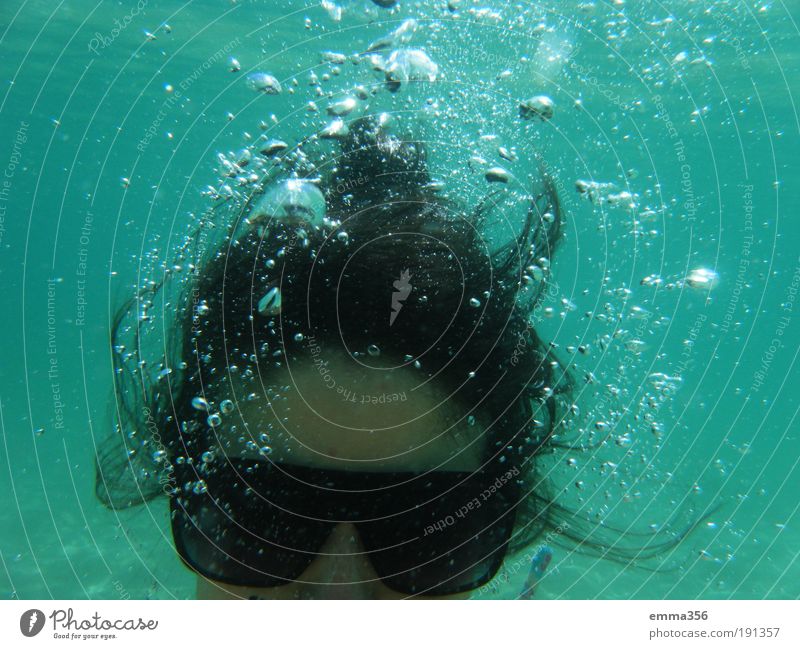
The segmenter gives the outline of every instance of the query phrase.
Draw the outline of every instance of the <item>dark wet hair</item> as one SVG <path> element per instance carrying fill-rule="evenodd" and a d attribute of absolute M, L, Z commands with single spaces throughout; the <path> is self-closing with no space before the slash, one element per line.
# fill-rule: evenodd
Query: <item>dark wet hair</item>
<path fill-rule="evenodd" d="M 534 331 L 531 318 L 548 285 L 547 262 L 555 252 L 565 218 L 553 181 L 543 172 L 533 181 L 524 217 L 504 244 L 493 246 L 488 231 L 503 191 L 491 192 L 472 210 L 445 196 L 430 176 L 422 143 L 388 134 L 373 117 L 356 121 L 323 172 L 294 161 L 291 171 L 323 189 L 329 223 L 323 227 L 274 220 L 248 226 L 259 198 L 276 179 L 274 174 L 245 199 L 221 241 L 200 259 L 182 258 L 192 278 L 171 301 L 163 284 L 153 284 L 120 308 L 113 325 L 117 409 L 115 433 L 97 450 L 96 495 L 109 508 L 126 508 L 171 491 L 171 464 L 179 457 L 195 457 L 214 444 L 214 430 L 207 425 L 208 413 L 191 405 L 200 396 L 218 410 L 221 400 L 256 398 L 271 391 L 270 369 L 305 360 L 308 338 L 330 349 L 363 352 L 374 345 L 388 363 L 418 364 L 422 376 L 445 388 L 461 417 L 476 416 L 486 423 L 484 462 L 518 468 L 524 501 L 519 507 L 511 551 L 528 546 L 547 529 L 558 530 L 558 540 L 571 539 L 583 549 L 621 560 L 655 554 L 676 541 L 652 536 L 647 543 L 625 548 L 618 545 L 619 530 L 586 520 L 556 502 L 537 463 L 544 453 L 571 445 L 555 439 L 568 408 L 572 383 L 569 374 Z M 144 304 L 149 315 L 159 293 L 165 316 L 175 314 L 174 324 L 166 320 L 163 358 L 156 368 L 146 363 L 141 318 Z M 414 290 L 396 319 L 389 321 L 392 284 L 407 270 Z M 282 299 L 279 314 L 259 314 L 259 300 L 277 286 Z"/>

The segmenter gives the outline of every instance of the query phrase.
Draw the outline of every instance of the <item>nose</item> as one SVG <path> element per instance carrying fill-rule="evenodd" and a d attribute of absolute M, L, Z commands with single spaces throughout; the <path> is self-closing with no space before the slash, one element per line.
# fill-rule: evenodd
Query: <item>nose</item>
<path fill-rule="evenodd" d="M 372 599 L 380 592 L 385 590 L 366 553 L 355 526 L 350 523 L 341 523 L 336 526 L 312 563 L 296 581 L 305 592 L 306 596 L 317 599 Z"/>

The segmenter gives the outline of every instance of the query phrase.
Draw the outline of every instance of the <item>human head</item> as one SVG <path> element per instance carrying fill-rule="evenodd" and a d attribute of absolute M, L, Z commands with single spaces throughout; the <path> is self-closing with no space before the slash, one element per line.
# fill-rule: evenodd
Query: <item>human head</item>
<path fill-rule="evenodd" d="M 548 442 L 555 423 L 555 393 L 559 388 L 558 365 L 539 340 L 529 319 L 545 285 L 547 268 L 557 240 L 562 217 L 554 188 L 545 175 L 531 196 L 522 228 L 504 245 L 492 245 L 487 235 L 486 216 L 492 212 L 492 195 L 474 211 L 443 197 L 429 175 L 424 145 L 389 134 L 378 119 L 364 118 L 353 123 L 336 156 L 312 170 L 295 162 L 289 194 L 274 191 L 284 180 L 273 174 L 246 199 L 224 238 L 209 255 L 194 261 L 190 284 L 184 286 L 177 312 L 176 354 L 166 359 L 167 379 L 148 393 L 163 450 L 149 469 L 152 476 L 168 474 L 170 466 L 200 463 L 203 457 L 227 458 L 260 457 L 265 461 L 356 472 L 361 462 L 371 471 L 491 471 L 513 475 L 506 493 L 518 506 L 510 513 L 518 518 L 512 546 L 522 546 L 546 525 L 529 485 L 535 476 L 535 456 Z M 338 526 L 327 543 L 359 547 L 352 528 Z M 108 503 L 122 496 L 98 481 L 98 495 Z M 360 554 L 349 567 L 359 575 L 368 574 L 368 562 Z M 387 596 L 386 589 L 369 587 L 354 596 Z M 321 219 L 315 186 L 324 196 L 325 221 Z M 308 574 L 319 575 L 327 564 L 316 561 Z M 330 587 L 327 592 L 344 596 L 343 587 Z M 346 395 L 360 395 L 356 408 Z M 336 555 L 327 544 L 319 553 Z M 318 587 L 311 596 L 325 596 Z M 170 484 L 180 492 L 185 484 Z"/>

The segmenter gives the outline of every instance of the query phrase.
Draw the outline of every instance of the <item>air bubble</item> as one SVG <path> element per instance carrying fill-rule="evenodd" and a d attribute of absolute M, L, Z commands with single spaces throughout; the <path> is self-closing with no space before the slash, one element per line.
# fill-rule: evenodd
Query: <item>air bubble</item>
<path fill-rule="evenodd" d="M 263 72 L 255 72 L 247 75 L 247 81 L 248 87 L 252 90 L 272 95 L 279 94 L 282 90 L 281 84 L 279 82 L 274 76 Z"/>
<path fill-rule="evenodd" d="M 435 81 L 439 72 L 438 67 L 422 49 L 400 49 L 392 52 L 387 61 L 384 70 L 389 89 L 395 91 L 399 88 L 401 83 L 417 80 Z"/>
<path fill-rule="evenodd" d="M 686 284 L 692 288 L 710 290 L 717 286 L 719 279 L 718 274 L 712 270 L 704 268 L 693 269 L 686 278 Z"/>
<path fill-rule="evenodd" d="M 501 167 L 491 167 L 485 174 L 485 179 L 489 182 L 493 182 L 508 183 L 510 179 L 510 175 L 508 171 Z"/>
<path fill-rule="evenodd" d="M 273 220 L 294 224 L 307 222 L 314 226 L 321 226 L 325 216 L 326 205 L 324 196 L 318 187 L 310 181 L 299 179 L 290 179 L 277 183 L 268 189 L 247 219 L 249 223 L 261 225 Z"/>
<path fill-rule="evenodd" d="M 543 121 L 551 119 L 554 113 L 554 102 L 550 97 L 543 95 L 537 95 L 519 103 L 519 113 L 521 118 L 528 119 L 536 117 Z"/>
<path fill-rule="evenodd" d="M 193 398 L 191 403 L 192 407 L 196 410 L 202 411 L 206 411 L 209 409 L 209 405 L 207 401 L 202 397 L 198 396 Z"/>

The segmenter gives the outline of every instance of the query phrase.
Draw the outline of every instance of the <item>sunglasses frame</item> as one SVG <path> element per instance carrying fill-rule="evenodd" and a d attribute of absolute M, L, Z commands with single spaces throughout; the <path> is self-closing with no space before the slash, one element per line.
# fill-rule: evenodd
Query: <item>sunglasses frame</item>
<path fill-rule="evenodd" d="M 316 519 L 321 524 L 330 526 L 328 531 L 314 550 L 300 549 L 290 549 L 294 554 L 310 554 L 309 560 L 295 577 L 291 578 L 267 574 L 227 553 L 229 558 L 250 571 L 258 572 L 264 577 L 257 579 L 239 578 L 216 573 L 194 560 L 185 543 L 183 525 L 189 525 L 219 552 L 224 552 L 192 520 L 192 514 L 180 503 L 179 488 L 170 498 L 170 514 L 172 535 L 176 550 L 183 564 L 192 571 L 210 580 L 231 586 L 254 588 L 273 588 L 296 582 L 314 561 L 335 527 L 340 521 L 323 521 Z M 513 498 L 514 504 L 505 509 L 504 513 L 484 528 L 484 532 L 499 524 L 503 526 L 501 542 L 474 563 L 437 585 L 417 592 L 393 583 L 393 577 L 409 571 L 381 575 L 374 561 L 370 561 L 381 583 L 398 593 L 410 596 L 424 595 L 429 596 L 443 596 L 464 593 L 481 587 L 493 579 L 499 571 L 505 559 L 515 523 L 517 504 Z M 446 583 L 490 557 L 492 561 L 481 576 L 469 582 L 447 587 Z M 293 470 L 307 471 L 324 475 L 358 474 L 360 478 L 366 476 L 376 476 L 376 473 L 336 471 L 293 466 Z M 189 464 L 176 469 L 176 474 L 191 471 L 192 475 L 189 481 L 196 481 L 199 477 L 195 468 Z M 427 474 L 404 472 L 385 472 L 380 476 L 413 476 L 417 478 Z M 422 566 L 445 557 L 470 541 L 465 541 L 444 554 L 420 564 Z M 349 521 L 356 527 L 366 545 L 361 529 L 367 522 Z M 493 472 L 487 476 L 486 485 L 492 484 L 489 480 L 496 479 L 499 474 Z M 477 472 L 458 472 L 458 475 L 474 477 Z M 276 468 L 290 466 L 267 463 Z M 236 477 L 245 478 L 240 472 L 236 471 Z M 179 480 L 179 485 L 187 481 Z M 235 525 L 240 524 L 231 518 Z M 266 464 L 258 460 L 257 464 Z M 367 550 L 367 554 L 375 550 Z"/>

